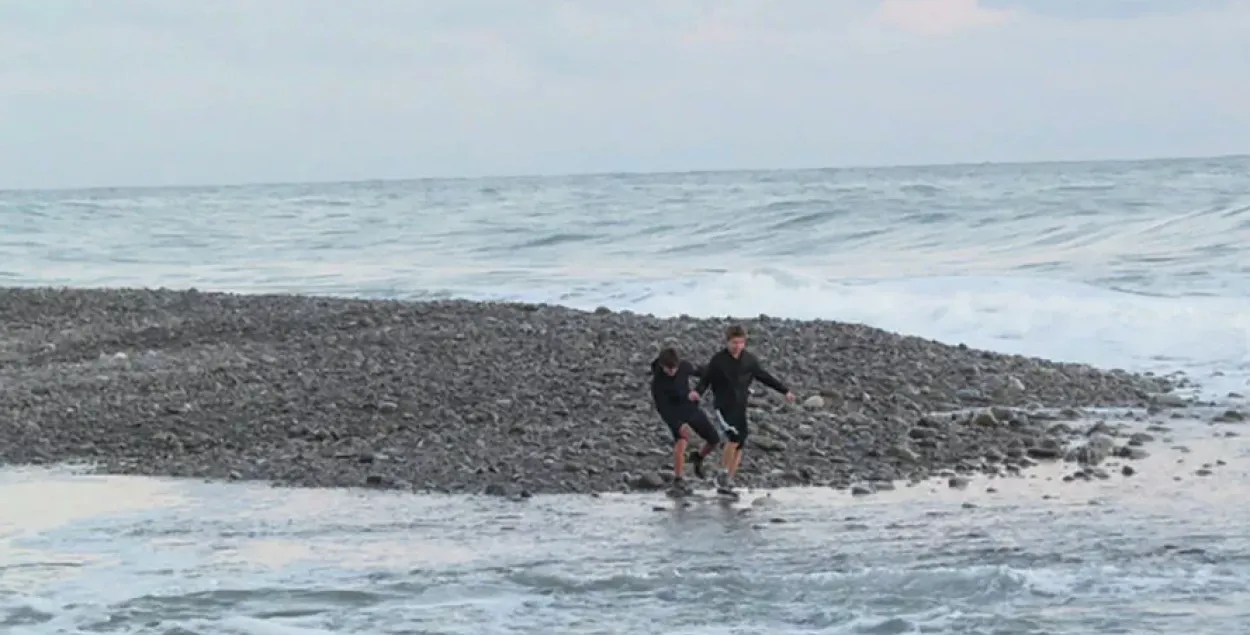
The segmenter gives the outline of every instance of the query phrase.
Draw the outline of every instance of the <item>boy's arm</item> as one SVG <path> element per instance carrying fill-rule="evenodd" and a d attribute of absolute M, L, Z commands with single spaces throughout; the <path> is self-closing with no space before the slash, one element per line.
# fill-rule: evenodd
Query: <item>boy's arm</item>
<path fill-rule="evenodd" d="M 753 376 L 762 383 L 781 394 L 787 395 L 791 394 L 791 390 L 780 380 L 767 371 L 762 365 L 757 357 L 753 356 L 750 370 Z"/>

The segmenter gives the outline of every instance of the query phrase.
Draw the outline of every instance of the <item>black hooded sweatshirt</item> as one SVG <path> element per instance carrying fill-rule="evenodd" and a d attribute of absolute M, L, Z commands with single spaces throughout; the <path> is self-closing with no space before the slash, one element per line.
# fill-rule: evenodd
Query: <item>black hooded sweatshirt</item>
<path fill-rule="evenodd" d="M 765 369 L 757 356 L 747 350 L 743 350 L 738 358 L 734 358 L 727 349 L 722 349 L 711 358 L 701 374 L 695 390 L 701 394 L 711 387 L 714 397 L 715 407 L 722 412 L 745 411 L 748 405 L 749 388 L 753 381 L 757 380 L 776 391 L 783 394 L 790 392 L 788 387 Z"/>
<path fill-rule="evenodd" d="M 701 371 L 687 361 L 680 361 L 676 373 L 671 376 L 667 374 L 657 358 L 651 362 L 651 392 L 656 410 L 663 416 L 681 418 L 683 414 L 698 409 L 698 402 L 689 400 L 691 390 L 690 377 L 702 377 Z"/>

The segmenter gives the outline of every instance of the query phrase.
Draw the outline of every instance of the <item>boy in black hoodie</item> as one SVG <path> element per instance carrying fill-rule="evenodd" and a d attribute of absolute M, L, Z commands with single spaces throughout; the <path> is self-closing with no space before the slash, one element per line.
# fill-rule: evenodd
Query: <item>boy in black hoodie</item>
<path fill-rule="evenodd" d="M 699 395 L 691 390 L 690 377 L 701 377 L 702 373 L 687 361 L 682 360 L 674 348 L 668 347 L 661 350 L 651 365 L 652 375 L 651 390 L 655 408 L 671 432 L 674 444 L 675 489 L 685 489 L 684 468 L 687 459 L 691 462 L 699 479 L 705 478 L 702 460 L 721 444 L 720 434 L 699 406 Z M 705 443 L 699 451 L 690 450 L 686 455 L 690 429 L 704 439 Z"/>

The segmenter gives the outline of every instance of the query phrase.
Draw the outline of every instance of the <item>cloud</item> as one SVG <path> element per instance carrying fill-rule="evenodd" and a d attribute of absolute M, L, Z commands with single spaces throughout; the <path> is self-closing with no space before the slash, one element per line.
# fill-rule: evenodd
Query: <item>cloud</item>
<path fill-rule="evenodd" d="M 1250 151 L 1250 17 L 1245 3 L 1196 0 L 1183 12 L 1177 3 L 1123 3 L 1096 16 L 1062 0 L 789 0 L 783 4 L 746 0 L 580 0 L 572 3 L 553 0 L 372 0 L 358 4 L 331 0 L 111 0 L 107 3 L 44 0 L 0 3 L 0 187 L 146 183 L 156 184 L 634 170 L 668 170 L 1209 154 Z"/>
<path fill-rule="evenodd" d="M 1198 11 L 1225 10 L 1231 3 L 1226 0 L 1024 0 L 982 0 L 980 4 L 987 9 L 1026 10 L 1034 14 L 1069 19 L 1126 19 L 1154 15 L 1181 15 Z"/>
<path fill-rule="evenodd" d="M 914 33 L 947 35 L 966 29 L 1001 25 L 1011 19 L 1012 12 L 1004 10 L 991 9 L 981 5 L 977 0 L 882 0 L 879 10 L 878 17 L 886 23 Z"/>

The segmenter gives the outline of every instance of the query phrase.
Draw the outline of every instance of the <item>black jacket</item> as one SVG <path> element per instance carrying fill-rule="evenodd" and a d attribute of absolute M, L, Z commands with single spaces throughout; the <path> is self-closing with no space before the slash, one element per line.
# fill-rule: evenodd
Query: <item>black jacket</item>
<path fill-rule="evenodd" d="M 716 408 L 723 411 L 732 411 L 746 408 L 749 394 L 748 390 L 752 382 L 757 379 L 762 383 L 780 393 L 791 392 L 787 386 L 763 368 L 758 358 L 748 350 L 744 350 L 736 360 L 725 348 L 711 357 L 695 389 L 701 395 L 710 387 L 713 393 Z"/>
<path fill-rule="evenodd" d="M 657 358 L 651 362 L 652 377 L 651 382 L 651 392 L 656 410 L 663 414 L 676 414 L 698 408 L 698 403 L 689 399 L 691 377 L 701 377 L 700 371 L 687 361 L 681 361 L 675 374 L 671 376 L 666 373 Z"/>

